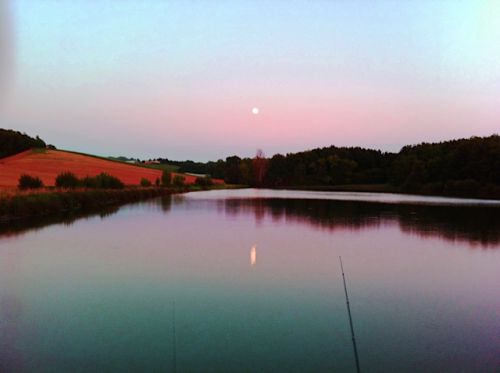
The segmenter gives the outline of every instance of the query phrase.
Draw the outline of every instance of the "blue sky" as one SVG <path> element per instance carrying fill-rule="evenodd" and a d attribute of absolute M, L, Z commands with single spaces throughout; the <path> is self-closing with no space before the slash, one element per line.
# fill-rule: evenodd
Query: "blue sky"
<path fill-rule="evenodd" d="M 122 155 L 207 160 L 235 154 L 250 156 L 260 147 L 269 155 L 327 145 L 358 145 L 397 151 L 404 144 L 489 134 L 499 132 L 500 38 L 500 3 L 495 1 L 148 1 L 70 1 L 21 0 L 9 2 L 12 25 L 13 65 L 1 116 L 5 126 L 36 134 L 61 147 L 104 155 Z M 260 115 L 252 115 L 251 109 L 256 106 L 260 108 Z"/>

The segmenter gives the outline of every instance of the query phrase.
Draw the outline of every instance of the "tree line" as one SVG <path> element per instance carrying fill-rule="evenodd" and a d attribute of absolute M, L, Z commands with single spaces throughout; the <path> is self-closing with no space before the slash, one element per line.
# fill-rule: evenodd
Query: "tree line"
<path fill-rule="evenodd" d="M 160 163 L 176 164 L 181 172 L 208 174 L 215 178 L 221 178 L 230 184 L 242 184 L 257 187 L 330 187 L 343 185 L 362 184 L 370 185 L 383 184 L 392 186 L 395 191 L 414 193 L 489 198 L 500 198 L 500 136 L 493 135 L 488 137 L 476 137 L 433 143 L 426 143 L 404 146 L 398 153 L 386 152 L 358 147 L 340 147 L 332 146 L 295 153 L 277 154 L 267 159 L 261 152 L 253 158 L 241 158 L 235 155 L 214 162 L 172 161 L 165 159 L 159 159 Z"/>
<path fill-rule="evenodd" d="M 0 158 L 10 156 L 32 148 L 46 148 L 46 143 L 41 139 L 37 136 L 33 138 L 24 133 L 12 130 L 4 129 L 0 128 Z"/>

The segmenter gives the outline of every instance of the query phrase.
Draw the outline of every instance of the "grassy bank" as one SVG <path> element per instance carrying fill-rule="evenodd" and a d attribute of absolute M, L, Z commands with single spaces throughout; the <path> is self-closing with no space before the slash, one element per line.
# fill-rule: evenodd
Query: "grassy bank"
<path fill-rule="evenodd" d="M 16 220 L 63 213 L 68 212 L 93 211 L 123 204 L 171 194 L 185 192 L 191 190 L 187 187 L 181 188 L 129 188 L 117 190 L 92 189 L 66 190 L 49 189 L 34 193 L 16 193 L 6 194 L 0 197 L 0 222 L 6 222 Z"/>

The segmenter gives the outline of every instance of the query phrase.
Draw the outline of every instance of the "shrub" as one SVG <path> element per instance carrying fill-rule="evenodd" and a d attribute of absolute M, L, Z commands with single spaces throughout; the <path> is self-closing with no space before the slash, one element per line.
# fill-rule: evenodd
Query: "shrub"
<path fill-rule="evenodd" d="M 122 189 L 124 188 L 124 184 L 121 180 L 116 177 L 113 176 L 106 173 L 102 173 L 98 175 L 95 178 L 97 182 L 97 188 L 110 189 Z"/>
<path fill-rule="evenodd" d="M 172 180 L 171 179 L 171 172 L 167 170 L 164 170 L 162 174 L 162 178 L 161 179 L 162 185 L 167 186 L 171 185 Z"/>
<path fill-rule="evenodd" d="M 85 178 L 81 179 L 81 185 L 86 188 L 96 188 L 98 187 L 96 178 L 94 177 L 86 176 Z"/>
<path fill-rule="evenodd" d="M 140 185 L 143 187 L 148 187 L 152 186 L 152 185 L 151 181 L 146 178 L 141 178 Z"/>
<path fill-rule="evenodd" d="M 195 181 L 195 184 L 200 186 L 202 187 L 206 187 L 211 186 L 213 185 L 213 181 L 209 176 L 205 176 L 203 177 L 197 177 Z"/>
<path fill-rule="evenodd" d="M 18 184 L 18 188 L 23 190 L 28 189 L 36 189 L 40 188 L 44 186 L 42 181 L 39 177 L 35 177 L 25 174 L 24 174 L 20 176 Z"/>
<path fill-rule="evenodd" d="M 73 189 L 77 187 L 79 183 L 79 181 L 75 174 L 71 172 L 63 172 L 56 177 L 55 183 L 56 187 L 60 188 L 64 188 Z"/>
<path fill-rule="evenodd" d="M 184 177 L 180 175 L 176 175 L 173 180 L 173 185 L 178 187 L 180 186 L 184 186 L 185 179 Z"/>
<path fill-rule="evenodd" d="M 124 183 L 119 179 L 113 176 L 106 173 L 102 173 L 94 177 L 88 176 L 82 179 L 81 182 L 82 186 L 89 188 L 112 189 L 124 189 Z"/>

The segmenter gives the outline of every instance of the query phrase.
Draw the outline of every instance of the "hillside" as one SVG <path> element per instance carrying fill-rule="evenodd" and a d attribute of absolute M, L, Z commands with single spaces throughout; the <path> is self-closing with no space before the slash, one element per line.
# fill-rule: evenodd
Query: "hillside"
<path fill-rule="evenodd" d="M 121 180 L 127 185 L 139 185 L 141 178 L 145 178 L 154 183 L 157 178 L 161 178 L 162 171 L 104 159 L 86 155 L 57 150 L 39 149 L 33 149 L 8 157 L 0 159 L 0 188 L 9 188 L 16 187 L 21 174 L 27 174 L 40 177 L 46 186 L 53 186 L 57 175 L 62 172 L 68 171 L 73 173 L 79 177 L 94 176 L 100 173 L 104 172 L 114 176 Z M 191 184 L 195 182 L 196 177 L 189 175 L 181 175 L 185 177 L 185 184 Z M 177 175 L 173 172 L 172 176 Z"/>

